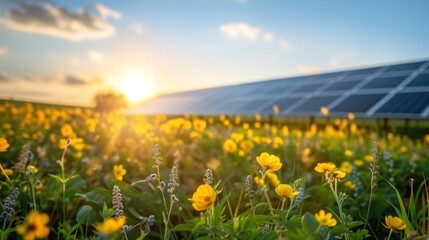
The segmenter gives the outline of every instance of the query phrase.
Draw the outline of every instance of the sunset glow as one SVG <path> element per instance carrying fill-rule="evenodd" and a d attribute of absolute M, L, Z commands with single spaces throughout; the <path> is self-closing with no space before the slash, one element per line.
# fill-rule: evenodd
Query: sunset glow
<path fill-rule="evenodd" d="M 153 80 L 148 77 L 147 77 L 140 73 L 130 73 L 125 75 L 123 80 L 122 87 L 122 91 L 128 100 L 132 103 L 140 102 L 141 101 L 150 97 L 154 94 L 154 89 Z"/>

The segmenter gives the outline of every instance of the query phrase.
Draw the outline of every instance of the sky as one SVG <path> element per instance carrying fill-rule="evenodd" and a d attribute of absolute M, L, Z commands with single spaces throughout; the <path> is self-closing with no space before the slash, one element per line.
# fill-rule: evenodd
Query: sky
<path fill-rule="evenodd" d="M 423 0 L 358 0 L 294 0 L 135 0 L 128 1 L 106 0 L 91 1 L 85 0 L 62 1 L 46 0 L 0 0 L 0 98 L 85 106 L 92 106 L 94 97 L 98 92 L 114 91 L 124 93 L 132 103 L 165 93 L 258 81 L 278 78 L 336 71 L 429 59 L 429 13 L 429 1 Z"/>

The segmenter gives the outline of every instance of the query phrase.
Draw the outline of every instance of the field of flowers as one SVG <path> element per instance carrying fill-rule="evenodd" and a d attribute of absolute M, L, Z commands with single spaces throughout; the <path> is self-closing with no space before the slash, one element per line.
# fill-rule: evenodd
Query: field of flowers
<path fill-rule="evenodd" d="M 6 101 L 0 103 L 0 239 L 128 239 L 427 239 L 429 232 L 429 194 L 426 179 L 429 174 L 429 130 L 414 138 L 392 131 L 381 131 L 371 126 L 361 127 L 352 114 L 346 119 L 325 118 L 321 123 L 288 125 L 279 118 L 265 119 L 258 115 L 251 118 L 236 116 L 199 117 L 195 116 L 128 116 L 120 112 L 97 112 L 92 109 L 41 105 Z"/>

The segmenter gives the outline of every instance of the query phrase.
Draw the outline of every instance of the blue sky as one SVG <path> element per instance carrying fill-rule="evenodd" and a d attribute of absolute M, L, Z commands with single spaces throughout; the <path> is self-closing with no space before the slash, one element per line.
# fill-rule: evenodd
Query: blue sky
<path fill-rule="evenodd" d="M 429 58 L 428 1 L 394 1 L 390 0 L 378 1 L 313 0 L 303 1 L 243 0 L 186 0 L 96 1 L 0 0 L 0 98 L 11 98 L 90 106 L 95 93 L 112 89 L 125 92 L 133 100 L 168 92 L 233 84 L 290 76 L 302 75 L 425 59 Z"/>

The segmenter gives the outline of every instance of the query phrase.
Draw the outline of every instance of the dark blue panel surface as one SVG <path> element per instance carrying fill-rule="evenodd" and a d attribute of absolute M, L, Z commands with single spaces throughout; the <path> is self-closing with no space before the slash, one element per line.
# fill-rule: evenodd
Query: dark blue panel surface
<path fill-rule="evenodd" d="M 429 74 L 421 74 L 411 81 L 406 87 L 412 87 L 425 86 L 429 86 Z"/>
<path fill-rule="evenodd" d="M 336 82 L 332 85 L 323 90 L 325 91 L 329 91 L 344 90 L 348 90 L 352 88 L 360 82 L 361 81 L 346 81 L 344 82 Z"/>
<path fill-rule="evenodd" d="M 334 100 L 338 98 L 338 96 L 322 96 L 318 97 L 313 97 L 309 99 L 305 102 L 301 104 L 296 108 L 292 111 L 295 112 L 313 112 L 317 113 L 319 112 L 321 107 L 324 106 L 326 106 L 333 102 Z"/>
<path fill-rule="evenodd" d="M 416 92 L 414 93 L 398 93 L 378 110 L 377 113 L 411 113 L 418 114 L 422 112 L 429 104 L 429 92 Z"/>
<path fill-rule="evenodd" d="M 415 63 L 410 63 L 395 65 L 391 66 L 387 68 L 386 72 L 400 71 L 409 70 L 415 70 L 421 66 L 424 62 L 413 62 Z"/>
<path fill-rule="evenodd" d="M 349 96 L 331 110 L 333 112 L 352 112 L 356 113 L 357 112 L 361 113 L 366 112 L 374 105 L 386 95 L 387 94 L 357 94 L 355 95 L 351 95 Z"/>
<path fill-rule="evenodd" d="M 361 88 L 364 89 L 368 89 L 387 88 L 393 88 L 400 84 L 407 76 L 399 76 L 395 77 L 381 78 L 376 78 Z"/>

